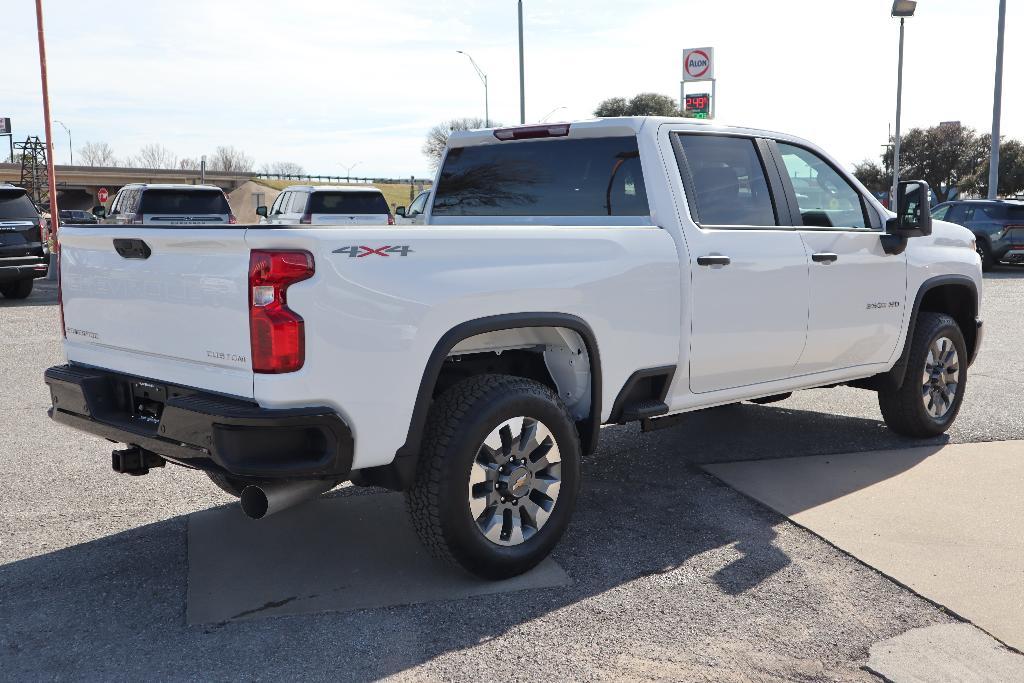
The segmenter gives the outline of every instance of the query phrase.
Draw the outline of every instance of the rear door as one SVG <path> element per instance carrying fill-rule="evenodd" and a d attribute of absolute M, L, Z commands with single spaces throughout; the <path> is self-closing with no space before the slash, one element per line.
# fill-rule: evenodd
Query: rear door
<path fill-rule="evenodd" d="M 243 397 L 252 397 L 248 300 L 249 251 L 242 228 L 183 228 L 165 229 L 142 226 L 95 226 L 68 226 L 61 229 L 61 280 L 67 356 L 70 361 L 147 378 Z"/>
<path fill-rule="evenodd" d="M 146 188 L 141 194 L 136 213 L 145 225 L 228 225 L 230 218 L 230 209 L 223 192 L 215 189 L 196 189 Z"/>
<path fill-rule="evenodd" d="M 364 191 L 317 191 L 311 194 L 306 213 L 310 214 L 313 225 L 385 225 L 389 223 L 390 211 L 386 201 L 381 192 L 374 190 Z"/>
<path fill-rule="evenodd" d="M 865 197 L 832 163 L 814 150 L 784 142 L 770 143 L 787 194 L 788 222 L 796 228 L 809 254 L 809 315 L 807 343 L 797 369 L 799 375 L 887 362 L 893 354 L 900 333 L 906 305 L 906 256 L 885 254 L 881 241 L 883 229 L 880 218 L 873 214 Z"/>
<path fill-rule="evenodd" d="M 693 223 L 684 222 L 684 234 L 691 261 L 691 329 L 681 332 L 690 339 L 690 391 L 704 393 L 792 377 L 806 341 L 808 309 L 808 263 L 804 245 L 794 229 L 781 225 L 767 177 L 764 143 L 751 137 L 684 132 L 671 134 Z"/>
<path fill-rule="evenodd" d="M 23 189 L 19 188 L 14 189 L 0 188 L 0 258 L 42 255 L 42 247 L 40 229 L 40 218 L 33 204 Z"/>

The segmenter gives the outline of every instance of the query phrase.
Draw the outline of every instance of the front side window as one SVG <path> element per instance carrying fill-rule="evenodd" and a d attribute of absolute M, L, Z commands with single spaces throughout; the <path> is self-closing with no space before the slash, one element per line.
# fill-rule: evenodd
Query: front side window
<path fill-rule="evenodd" d="M 932 218 L 935 220 L 946 220 L 946 216 L 949 212 L 952 205 L 948 204 L 944 204 L 935 208 L 932 212 Z"/>
<path fill-rule="evenodd" d="M 549 216 L 553 217 L 650 216 L 647 195 L 635 136 L 576 139 L 553 139 L 504 142 L 449 149 L 434 194 L 432 213 L 434 217 L 477 216 Z"/>
<path fill-rule="evenodd" d="M 706 226 L 776 226 L 777 220 L 763 167 L 754 141 L 748 138 L 697 134 L 680 134 L 679 138 L 692 184 L 691 215 L 698 224 Z"/>
<path fill-rule="evenodd" d="M 859 192 L 824 159 L 807 149 L 779 142 L 778 147 L 794 190 L 804 226 L 827 228 L 867 228 L 863 201 Z"/>
<path fill-rule="evenodd" d="M 411 205 L 407 213 L 407 216 L 412 216 L 424 213 L 426 202 L 430 194 L 425 192 L 420 194 Z"/>

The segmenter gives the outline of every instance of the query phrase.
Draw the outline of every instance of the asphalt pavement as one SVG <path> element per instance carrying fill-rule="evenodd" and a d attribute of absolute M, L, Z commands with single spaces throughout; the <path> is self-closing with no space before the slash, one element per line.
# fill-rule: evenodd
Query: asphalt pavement
<path fill-rule="evenodd" d="M 745 404 L 693 413 L 680 426 L 643 435 L 636 426 L 605 428 L 599 451 L 584 461 L 585 478 L 576 517 L 553 557 L 571 577 L 572 585 L 422 604 L 188 626 L 186 616 L 188 515 L 233 502 L 199 474 L 172 466 L 135 479 L 110 472 L 110 444 L 49 422 L 42 371 L 62 361 L 53 285 L 43 282 L 27 302 L 0 301 L 0 434 L 0 678 L 12 680 L 262 679 L 535 680 L 877 680 L 867 667 L 871 647 L 917 628 L 956 623 L 956 618 L 701 471 L 700 463 L 832 453 L 851 453 L 922 445 L 886 431 L 872 393 L 847 388 L 806 391 L 773 406 Z M 971 375 L 963 410 L 953 430 L 933 443 L 1024 439 L 1024 315 L 1024 268 L 1003 267 L 985 279 L 986 341 Z M 357 492 L 347 487 L 331 495 L 344 496 Z"/>

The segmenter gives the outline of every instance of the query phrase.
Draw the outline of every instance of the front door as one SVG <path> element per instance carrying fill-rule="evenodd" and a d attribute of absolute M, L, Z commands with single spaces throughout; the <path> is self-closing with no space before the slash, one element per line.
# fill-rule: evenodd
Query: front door
<path fill-rule="evenodd" d="M 691 392 L 701 393 L 791 378 L 805 344 L 808 312 L 808 262 L 801 236 L 791 227 L 781 226 L 765 174 L 764 145 L 749 137 L 694 133 L 676 133 L 672 142 L 680 166 L 693 224 L 684 221 L 684 233 L 691 261 L 690 303 L 691 328 L 682 332 L 690 337 L 689 384 Z"/>
<path fill-rule="evenodd" d="M 882 222 L 864 196 L 827 160 L 816 152 L 800 146 L 778 142 L 777 148 L 781 174 L 791 200 L 799 208 L 791 216 L 809 255 L 810 312 L 806 347 L 798 365 L 799 375 L 887 362 L 891 358 L 900 334 L 906 307 L 906 256 L 885 254 L 881 244 Z"/>

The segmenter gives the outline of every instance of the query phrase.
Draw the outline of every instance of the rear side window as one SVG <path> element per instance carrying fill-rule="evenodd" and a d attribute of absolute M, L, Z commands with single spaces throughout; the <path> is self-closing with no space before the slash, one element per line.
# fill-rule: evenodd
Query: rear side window
<path fill-rule="evenodd" d="M 777 220 L 764 170 L 754 141 L 748 138 L 707 135 L 694 135 L 680 134 L 679 138 L 690 177 L 691 199 L 691 215 L 698 224 L 712 226 L 776 226 Z"/>
<path fill-rule="evenodd" d="M 18 219 L 21 220 L 37 220 L 38 214 L 32 202 L 23 190 L 8 190 L 0 189 L 0 220 Z"/>
<path fill-rule="evenodd" d="M 572 216 L 589 217 L 612 216 L 650 216 L 648 199 L 635 136 L 580 139 L 563 139 L 507 142 L 449 149 L 434 194 L 432 216 Z"/>
<path fill-rule="evenodd" d="M 381 193 L 376 191 L 358 191 L 354 192 L 316 192 L 312 194 L 307 212 L 313 214 L 390 214 L 389 209 L 386 201 Z"/>
<path fill-rule="evenodd" d="M 215 190 L 200 190 L 148 189 L 143 194 L 140 206 L 137 211 L 146 214 L 169 214 L 173 215 L 208 214 L 230 214 L 227 201 L 222 192 Z"/>
<path fill-rule="evenodd" d="M 1007 218 L 1011 223 L 1018 224 L 1024 224 L 1024 206 L 1008 206 L 1007 209 L 1008 214 Z"/>

